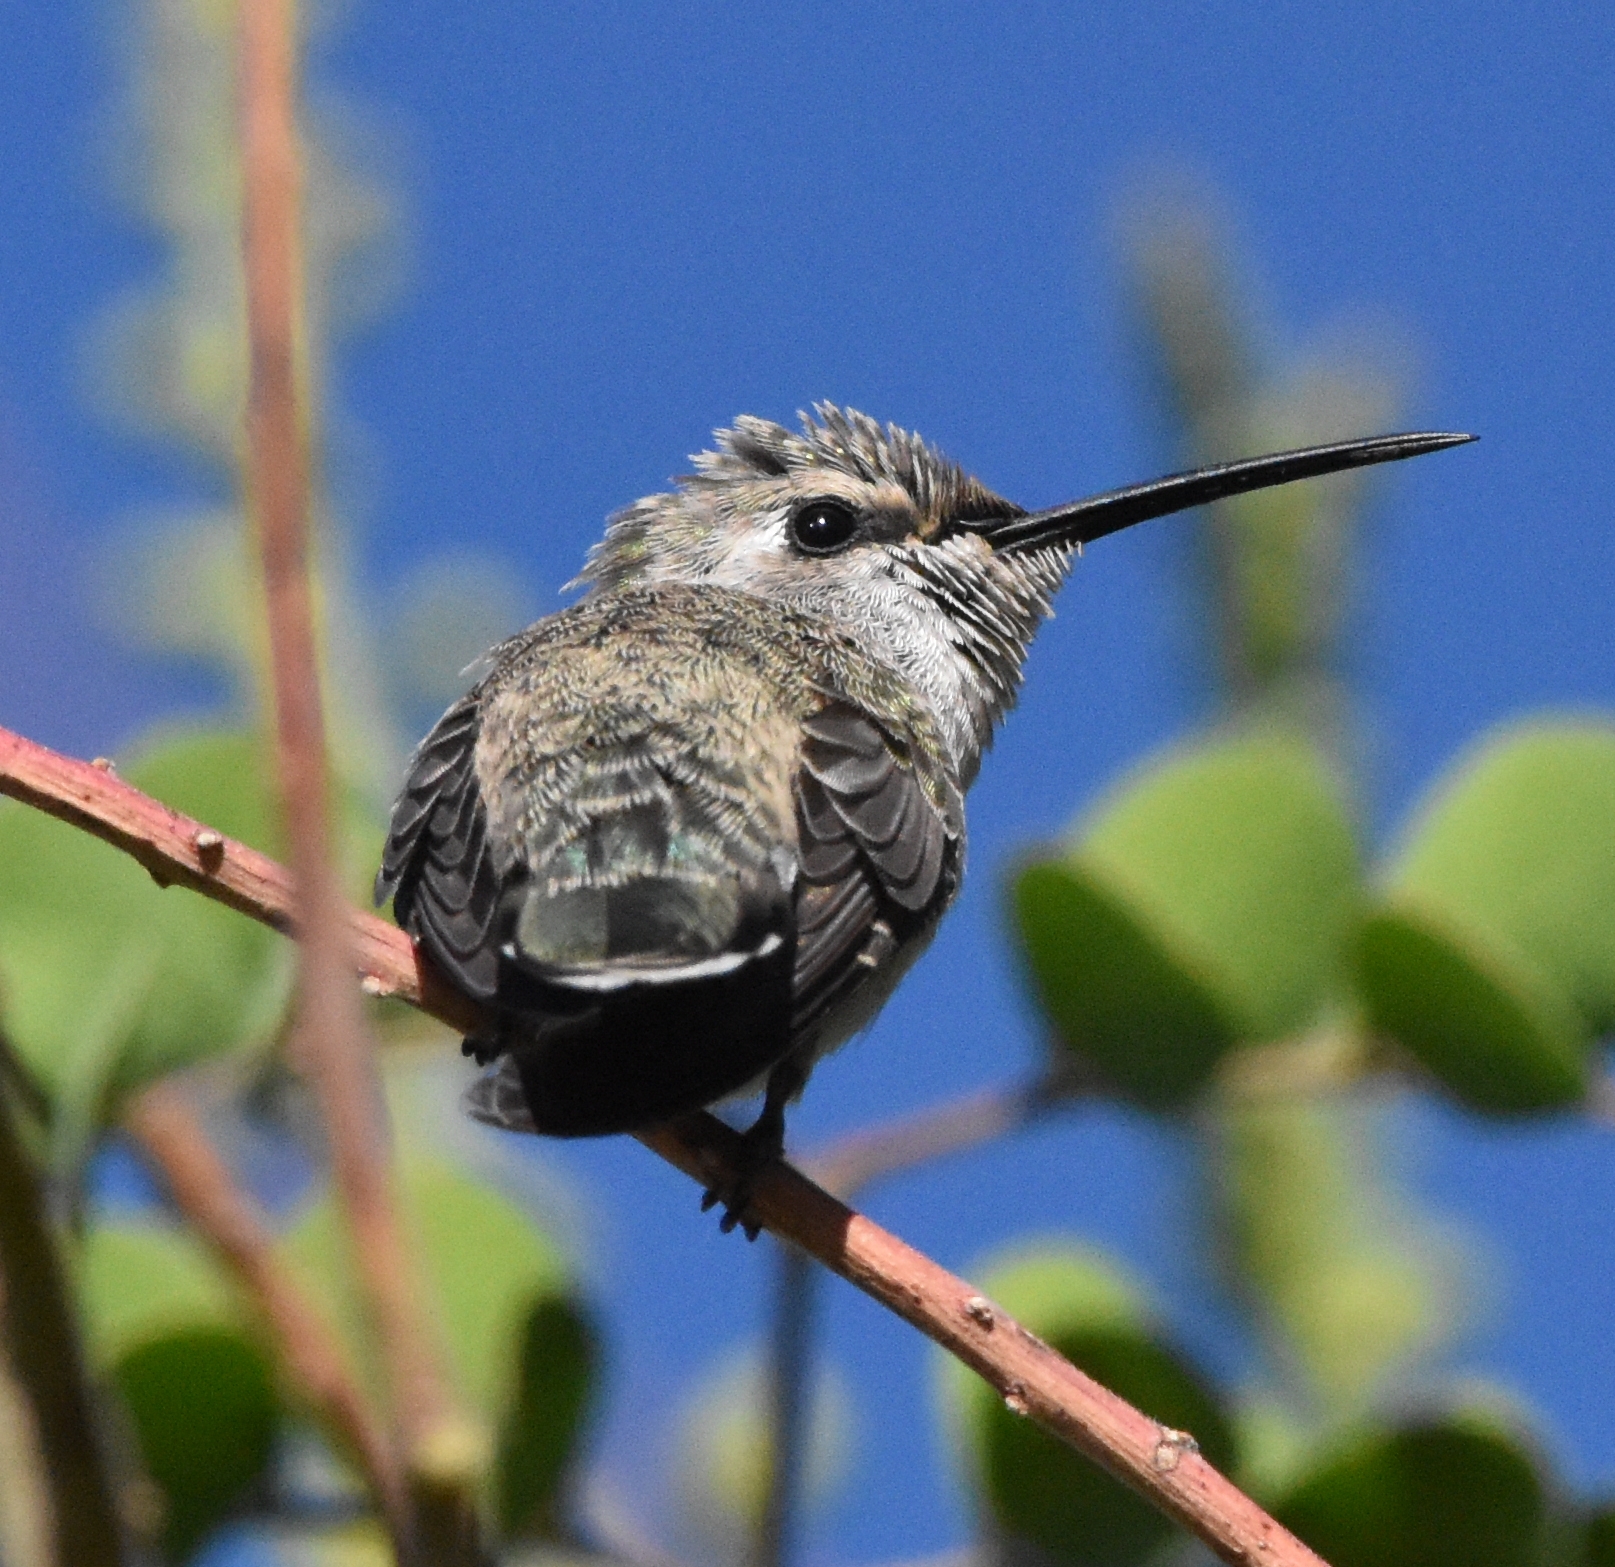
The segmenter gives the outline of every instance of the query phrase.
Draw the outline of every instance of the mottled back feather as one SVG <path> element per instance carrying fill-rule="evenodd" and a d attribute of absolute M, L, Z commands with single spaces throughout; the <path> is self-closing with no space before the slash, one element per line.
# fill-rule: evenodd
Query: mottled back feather
<path fill-rule="evenodd" d="M 448 712 L 417 751 L 398 802 L 376 890 L 447 974 L 504 1021 L 491 1049 L 511 1052 L 505 1079 L 484 1093 L 481 1113 L 502 1115 L 521 1102 L 534 1129 L 565 1134 L 632 1129 L 737 1091 L 788 1053 L 836 1044 L 883 1000 L 896 946 L 937 919 L 958 882 L 963 819 L 923 709 L 903 700 L 889 673 L 802 616 L 727 589 L 661 588 L 587 600 L 496 650 L 494 672 Z M 891 717 L 878 724 L 860 704 L 879 701 Z"/>

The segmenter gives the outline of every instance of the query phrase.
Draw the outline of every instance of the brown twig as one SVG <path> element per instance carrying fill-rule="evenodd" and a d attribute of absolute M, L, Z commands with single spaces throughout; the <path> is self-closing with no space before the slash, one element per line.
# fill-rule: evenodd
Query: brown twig
<path fill-rule="evenodd" d="M 958 1279 L 829 1195 L 786 1164 L 768 1169 L 759 1180 L 751 1212 L 765 1228 L 792 1242 L 924 1332 L 988 1381 L 1011 1406 L 1091 1458 L 1204 1541 L 1222 1560 L 1245 1567 L 1320 1567 L 1320 1559 L 1202 1459 L 1191 1444 L 1092 1381 Z M 286 874 L 257 853 L 226 839 L 209 856 L 210 871 L 199 859 L 195 839 L 209 829 L 150 800 L 115 777 L 0 729 L 0 793 L 24 799 L 135 854 L 155 875 L 194 887 L 281 930 L 288 926 L 291 908 Z M 456 995 L 444 1006 L 444 988 L 401 931 L 375 917 L 351 911 L 357 965 L 369 993 L 399 997 L 460 1029 L 477 1026 L 476 1009 Z M 709 1188 L 732 1172 L 739 1135 L 703 1113 L 639 1136 L 645 1144 Z"/>
<path fill-rule="evenodd" d="M 298 932 L 291 875 L 283 865 L 247 845 L 227 838 L 125 783 L 108 767 L 70 758 L 0 727 L 0 792 L 87 832 L 126 853 L 143 866 L 159 886 L 183 885 L 289 936 Z M 447 984 L 395 927 L 369 913 L 347 909 L 347 950 L 367 994 L 401 997 L 455 1028 L 470 1032 L 483 1020 L 477 1008 Z"/>
<path fill-rule="evenodd" d="M 803 1171 L 834 1195 L 847 1200 L 872 1182 L 965 1151 L 1026 1126 L 1057 1107 L 1082 1097 L 1092 1090 L 1061 1063 L 1028 1083 L 984 1089 L 916 1112 L 902 1118 L 855 1131 L 822 1150 L 804 1156 L 798 1162 Z"/>
<path fill-rule="evenodd" d="M 125 1110 L 124 1123 L 159 1169 L 177 1206 L 235 1276 L 268 1329 L 280 1359 L 297 1388 L 346 1443 L 366 1475 L 399 1549 L 405 1549 L 410 1538 L 409 1505 L 402 1469 L 383 1428 L 352 1375 L 331 1326 L 282 1262 L 267 1224 L 218 1153 L 181 1090 L 161 1082 L 138 1095 Z"/>
<path fill-rule="evenodd" d="M 3 1340 L 16 1378 L 31 1406 L 40 1446 L 52 1520 L 54 1559 L 63 1567 L 117 1567 L 131 1557 L 115 1498 L 109 1456 L 92 1402 L 77 1324 L 79 1320 L 50 1226 L 37 1173 L 24 1147 L 6 1089 L 0 1086 L 0 1263 L 4 1270 Z"/>
<path fill-rule="evenodd" d="M 1092 1459 L 1206 1543 L 1222 1560 L 1245 1567 L 1258 1562 L 1279 1567 L 1318 1567 L 1320 1559 L 1204 1460 L 1190 1436 L 1164 1427 L 1088 1377 L 968 1285 L 781 1163 L 760 1177 L 748 1216 L 788 1239 L 933 1339 L 992 1385 L 1009 1407 Z M 709 1188 L 723 1179 L 741 1150 L 740 1134 L 703 1113 L 640 1135 L 639 1139 Z"/>
<path fill-rule="evenodd" d="M 476 1561 L 476 1511 L 471 1496 L 477 1444 L 464 1417 L 457 1412 L 428 1332 L 396 1205 L 381 1124 L 381 1099 L 348 952 L 348 931 L 333 863 L 327 805 L 329 783 L 316 642 L 310 555 L 308 422 L 301 373 L 300 161 L 295 118 L 296 44 L 291 0 L 246 0 L 239 12 L 239 80 L 243 173 L 243 246 L 251 368 L 248 426 L 247 487 L 259 535 L 266 597 L 279 775 L 302 925 L 296 1053 L 317 1094 L 329 1137 L 334 1176 L 366 1302 L 374 1322 L 418 1508 L 416 1552 L 430 1562 Z"/>

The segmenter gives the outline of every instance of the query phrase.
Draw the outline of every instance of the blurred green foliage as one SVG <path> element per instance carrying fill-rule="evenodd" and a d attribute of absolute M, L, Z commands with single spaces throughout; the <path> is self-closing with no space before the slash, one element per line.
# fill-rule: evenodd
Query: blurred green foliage
<path fill-rule="evenodd" d="M 594 1334 L 573 1292 L 566 1263 L 547 1236 L 507 1197 L 450 1164 L 413 1151 L 399 1166 L 399 1190 L 460 1394 L 497 1436 L 498 1449 L 489 1473 L 487 1503 L 509 1539 L 554 1535 L 561 1530 L 560 1495 L 585 1417 L 599 1359 Z M 352 1361 L 369 1371 L 372 1385 L 380 1388 L 379 1368 L 356 1293 L 340 1216 L 328 1193 L 304 1212 L 286 1237 L 286 1251 L 345 1333 Z"/>
<path fill-rule="evenodd" d="M 1526 1111 L 1579 1102 L 1587 1092 L 1594 1043 L 1615 1025 L 1615 725 L 1585 722 L 1534 723 L 1488 737 L 1471 757 L 1436 786 L 1384 880 L 1380 901 L 1360 937 L 1358 964 L 1366 1010 L 1373 1024 L 1405 1046 L 1460 1099 L 1485 1112 Z"/>
<path fill-rule="evenodd" d="M 181 1562 L 267 1476 L 278 1413 L 269 1351 L 257 1336 L 229 1285 L 195 1239 L 183 1232 L 148 1222 L 139 1224 L 95 1224 L 87 1231 L 80 1257 L 80 1288 L 93 1367 L 115 1387 L 130 1423 L 144 1469 L 158 1495 L 159 1540 L 166 1559 Z"/>
<path fill-rule="evenodd" d="M 274 1508 L 276 1447 L 303 1430 L 309 1413 L 275 1376 L 272 1346 L 215 1261 L 189 1233 L 149 1219 L 92 1221 L 79 1248 L 78 1278 L 91 1363 L 126 1412 L 141 1468 L 156 1493 L 157 1537 L 166 1560 L 184 1562 L 214 1527 L 247 1507 Z M 595 1338 L 562 1256 L 526 1213 L 486 1184 L 444 1163 L 415 1155 L 402 1166 L 401 1195 L 460 1391 L 498 1436 L 485 1502 L 508 1543 L 561 1539 L 570 1527 L 561 1502 L 589 1408 L 599 1360 Z M 374 1353 L 353 1290 L 343 1236 L 329 1197 L 321 1195 L 302 1212 L 284 1240 L 285 1252 L 341 1334 L 351 1363 L 374 1374 Z"/>
<path fill-rule="evenodd" d="M 164 891 L 128 856 L 41 814 L 0 804 L 0 1011 L 26 1098 L 37 1100 L 44 1175 L 56 1208 L 80 1220 L 62 1239 L 75 1263 L 91 1367 L 113 1410 L 139 1531 L 166 1561 L 187 1561 L 223 1521 L 253 1513 L 286 1521 L 285 1549 L 333 1559 L 386 1560 L 385 1536 L 369 1523 L 334 1530 L 309 1518 L 287 1473 L 309 1449 L 309 1412 L 276 1372 L 271 1341 L 210 1255 L 185 1230 L 84 1208 L 81 1183 L 89 1156 L 112 1135 L 123 1100 L 160 1075 L 212 1062 L 212 1129 L 247 1146 L 299 1144 L 314 1193 L 286 1223 L 285 1254 L 309 1279 L 358 1368 L 372 1370 L 373 1348 L 353 1301 L 352 1271 L 325 1189 L 320 1138 L 274 1088 L 292 978 L 291 948 L 271 931 L 187 892 Z M 163 275 L 110 310 L 94 345 L 95 390 L 110 413 L 146 434 L 182 444 L 237 488 L 247 360 L 240 262 L 241 180 L 236 145 L 235 0 L 150 0 L 136 9 L 135 66 L 117 153 L 132 203 L 169 245 Z M 484 1501 L 505 1545 L 558 1540 L 574 1526 L 562 1500 L 597 1384 L 600 1349 L 567 1260 L 530 1209 L 497 1191 L 493 1178 L 427 1156 L 422 1129 L 406 1118 L 395 1127 L 405 1203 L 447 1357 L 464 1398 L 494 1434 Z M 137 523 L 98 567 L 101 607 L 145 649 L 206 664 L 225 678 L 231 718 L 144 736 L 118 762 L 128 781 L 225 834 L 282 858 L 271 753 L 262 738 L 264 638 L 253 540 L 240 502 Z M 407 660 L 374 647 L 346 576 L 338 500 L 316 496 L 318 567 L 340 862 L 353 897 L 367 901 L 401 755 L 398 703 L 445 698 L 445 674 L 519 622 L 509 583 L 465 560 L 424 574 L 405 590 L 426 604 Z M 336 338 L 384 302 L 395 269 L 394 202 L 351 156 L 352 144 L 312 114 L 306 124 L 306 347 L 316 388 Z M 324 1432 L 330 1484 L 354 1503 L 339 1440 Z M 401 1033 L 396 1011 L 380 1011 L 383 1033 Z"/>
<path fill-rule="evenodd" d="M 1152 766 L 1101 807 L 1064 856 L 1028 865 L 1012 889 L 1018 931 L 1039 996 L 1067 1044 L 1090 1059 L 1117 1090 L 1155 1108 L 1185 1103 L 1204 1090 L 1221 1057 L 1238 1043 L 1259 1043 L 1305 1027 L 1339 988 L 1344 940 L 1360 897 L 1353 831 L 1324 770 L 1307 748 L 1279 734 L 1225 738 L 1183 750 Z"/>
<path fill-rule="evenodd" d="M 1194 1378 L 1104 1262 L 1055 1243 L 1024 1258 L 990 1287 L 1005 1306 L 1158 1419 L 1190 1431 L 1336 1567 L 1592 1563 L 1615 1536 L 1605 1514 L 1573 1505 L 1518 1421 L 1410 1414 L 1409 1389 L 1439 1390 L 1427 1358 L 1459 1325 L 1466 1270 L 1461 1247 L 1408 1205 L 1384 1157 L 1379 1113 L 1357 1085 L 1414 1083 L 1488 1115 L 1581 1108 L 1596 1080 L 1595 1045 L 1615 1024 L 1615 730 L 1606 720 L 1537 721 L 1488 735 L 1435 786 L 1383 866 L 1361 869 L 1352 809 L 1350 705 L 1338 667 L 1362 479 L 1289 486 L 1211 508 L 1203 580 L 1224 709 L 1216 728 L 1148 763 L 1083 818 L 1065 841 L 1021 863 L 1009 897 L 1027 974 L 1049 1020 L 1052 1051 L 1080 1056 L 1084 1080 L 1179 1120 L 1207 1172 L 1206 1248 L 1263 1349 L 1237 1398 Z M 1187 461 L 1359 434 L 1387 418 L 1390 382 L 1368 364 L 1325 356 L 1267 378 L 1236 300 L 1224 254 L 1202 209 L 1165 207 L 1131 229 L 1141 311 Z M 1045 1438 L 953 1368 L 949 1381 L 986 1527 L 1005 1542 L 994 1559 L 1113 1564 L 1166 1558 L 1174 1538 L 1101 1472 Z"/>
<path fill-rule="evenodd" d="M 1364 1434 L 1328 1455 L 1278 1503 L 1277 1515 L 1337 1567 L 1530 1567 L 1574 1557 L 1553 1551 L 1556 1541 L 1547 1482 L 1522 1436 L 1486 1419 L 1459 1415 Z"/>
<path fill-rule="evenodd" d="M 1394 1375 L 1416 1370 L 1418 1358 L 1451 1332 L 1463 1274 L 1458 1247 L 1409 1215 L 1365 1166 L 1365 1139 L 1351 1112 L 1308 1097 L 1227 1104 L 1215 1123 L 1219 1211 L 1240 1297 L 1269 1327 L 1284 1384 L 1311 1424 L 1350 1418 L 1387 1390 Z"/>
<path fill-rule="evenodd" d="M 763 1519 L 775 1455 L 770 1417 L 771 1380 L 760 1356 L 744 1352 L 724 1356 L 704 1375 L 685 1404 L 671 1464 L 675 1513 L 673 1533 L 688 1560 L 722 1562 L 750 1560 Z M 809 1505 L 824 1502 L 847 1473 L 854 1449 L 853 1410 L 849 1390 L 830 1368 L 821 1367 L 808 1386 L 801 1463 L 804 1498 Z"/>
<path fill-rule="evenodd" d="M 213 1055 L 267 1042 L 281 1019 L 290 973 L 288 949 L 273 933 L 201 898 L 165 896 L 145 871 L 125 854 L 43 814 L 9 803 L 0 807 L 0 970 L 8 1034 L 24 1065 L 51 1103 L 54 1164 L 64 1170 L 77 1160 L 121 1096 L 153 1078 Z M 276 847 L 265 757 L 254 738 L 236 732 L 200 730 L 150 746 L 128 769 L 129 781 L 218 830 L 273 853 Z"/>

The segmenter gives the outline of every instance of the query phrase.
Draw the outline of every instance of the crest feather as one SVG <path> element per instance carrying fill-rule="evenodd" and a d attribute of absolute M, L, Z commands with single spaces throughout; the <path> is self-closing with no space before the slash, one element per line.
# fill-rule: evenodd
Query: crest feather
<path fill-rule="evenodd" d="M 1022 509 L 988 489 L 918 435 L 890 423 L 884 425 L 860 412 L 821 401 L 800 415 L 800 431 L 748 414 L 714 433 L 714 449 L 692 455 L 693 472 L 674 478 L 675 492 L 643 498 L 608 519 L 606 532 L 574 585 L 620 582 L 643 559 L 652 530 L 678 522 L 678 499 L 750 482 L 768 482 L 821 469 L 833 471 L 870 483 L 891 482 L 906 490 L 920 516 L 920 537 L 930 538 L 946 523 L 969 523 L 1022 515 Z"/>
<path fill-rule="evenodd" d="M 695 456 L 696 475 L 680 484 L 730 479 L 779 477 L 817 467 L 834 469 L 867 482 L 894 482 L 907 491 L 923 518 L 934 525 L 945 519 L 968 522 L 1018 514 L 1019 509 L 985 487 L 917 434 L 890 423 L 883 425 L 863 413 L 821 401 L 808 413 L 799 413 L 800 434 L 768 420 L 742 415 L 732 427 L 715 432 L 716 451 Z"/>

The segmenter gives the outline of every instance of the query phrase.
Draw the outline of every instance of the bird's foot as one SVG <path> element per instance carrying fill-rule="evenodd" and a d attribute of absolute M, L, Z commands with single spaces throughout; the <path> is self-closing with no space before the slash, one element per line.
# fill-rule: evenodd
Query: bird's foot
<path fill-rule="evenodd" d="M 749 1241 L 755 1241 L 761 1229 L 760 1222 L 750 1217 L 747 1212 L 758 1180 L 764 1171 L 784 1155 L 784 1117 L 771 1115 L 766 1108 L 755 1124 L 742 1135 L 731 1171 L 724 1179 L 707 1190 L 702 1199 L 702 1212 L 722 1203 L 724 1210 L 719 1229 L 725 1234 L 740 1226 Z"/>

